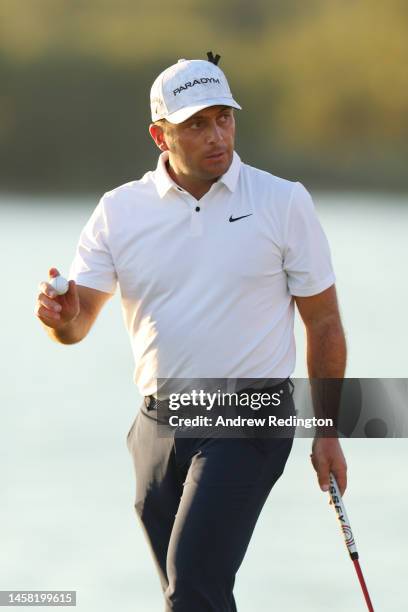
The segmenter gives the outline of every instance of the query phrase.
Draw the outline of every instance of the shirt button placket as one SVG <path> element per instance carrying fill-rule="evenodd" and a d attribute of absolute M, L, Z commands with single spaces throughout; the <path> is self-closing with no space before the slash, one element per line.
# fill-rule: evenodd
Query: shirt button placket
<path fill-rule="evenodd" d="M 190 231 L 190 235 L 195 236 L 202 235 L 203 231 L 203 224 L 202 211 L 200 206 L 197 205 L 192 208 L 191 213 Z"/>

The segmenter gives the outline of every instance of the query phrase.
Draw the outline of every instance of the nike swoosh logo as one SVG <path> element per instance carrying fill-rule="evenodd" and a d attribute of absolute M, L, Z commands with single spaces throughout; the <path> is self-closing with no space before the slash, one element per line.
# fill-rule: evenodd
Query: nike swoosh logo
<path fill-rule="evenodd" d="M 251 214 L 248 214 L 233 218 L 231 214 L 231 217 L 230 215 L 229 222 L 233 222 L 241 219 L 252 215 L 254 213 L 249 213 Z"/>

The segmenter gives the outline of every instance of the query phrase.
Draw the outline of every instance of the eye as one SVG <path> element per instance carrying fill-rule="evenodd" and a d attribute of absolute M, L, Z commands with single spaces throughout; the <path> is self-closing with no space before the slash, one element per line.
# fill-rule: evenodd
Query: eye
<path fill-rule="evenodd" d="M 195 120 L 188 126 L 193 129 L 198 129 L 202 127 L 202 121 L 200 120 Z"/>

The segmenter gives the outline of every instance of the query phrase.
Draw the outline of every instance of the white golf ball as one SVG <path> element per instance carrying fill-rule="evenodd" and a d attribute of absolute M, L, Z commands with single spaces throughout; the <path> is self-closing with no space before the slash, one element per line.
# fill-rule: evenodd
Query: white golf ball
<path fill-rule="evenodd" d="M 52 278 L 49 282 L 50 285 L 54 288 L 58 295 L 62 295 L 66 293 L 67 292 L 69 288 L 69 284 L 67 280 L 63 277 L 60 275 L 57 276 Z"/>

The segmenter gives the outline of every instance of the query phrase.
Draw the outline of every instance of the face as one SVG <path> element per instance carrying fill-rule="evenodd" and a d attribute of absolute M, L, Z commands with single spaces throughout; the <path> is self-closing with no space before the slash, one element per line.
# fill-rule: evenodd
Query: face
<path fill-rule="evenodd" d="M 168 150 L 170 165 L 175 173 L 199 181 L 213 181 L 227 171 L 232 161 L 234 147 L 235 127 L 235 122 L 232 108 L 224 106 L 213 106 L 198 112 L 182 123 L 176 124 L 166 123 L 164 129 L 159 126 L 150 126 L 150 132 L 156 143 L 162 151 Z"/>

